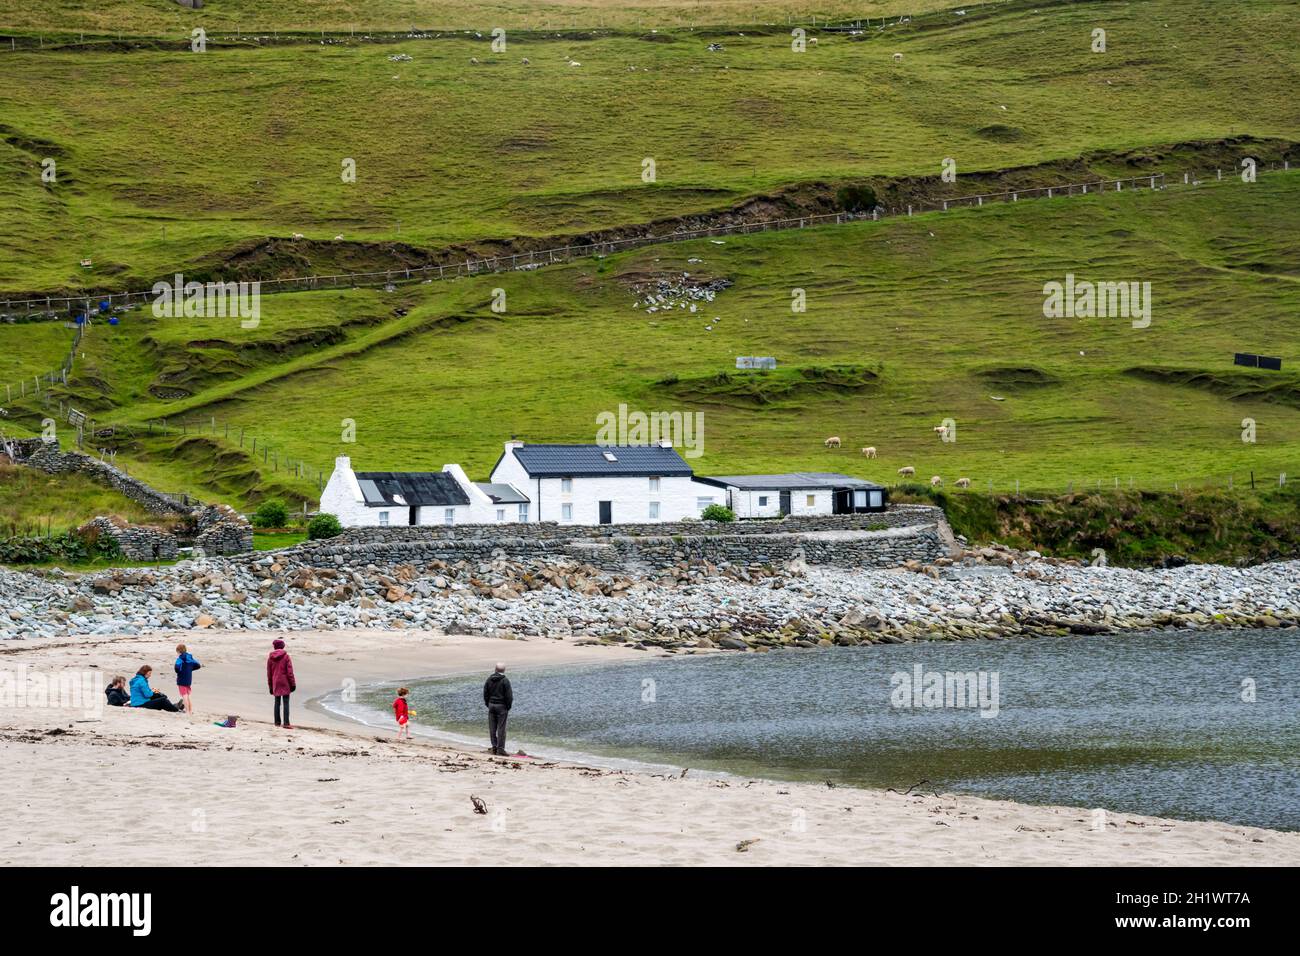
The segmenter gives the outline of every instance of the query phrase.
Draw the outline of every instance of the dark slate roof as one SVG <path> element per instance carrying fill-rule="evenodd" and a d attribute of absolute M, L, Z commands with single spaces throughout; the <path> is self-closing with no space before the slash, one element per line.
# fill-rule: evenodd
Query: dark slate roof
<path fill-rule="evenodd" d="M 360 486 L 367 506 L 452 506 L 469 504 L 468 496 L 450 474 L 443 472 L 356 472 L 355 476 Z"/>
<path fill-rule="evenodd" d="M 611 476 L 635 476 L 690 477 L 694 473 L 674 448 L 657 446 L 625 446 L 525 444 L 512 450 L 516 457 L 531 477 Z M 614 462 L 607 459 L 606 452 L 614 457 Z"/>
<path fill-rule="evenodd" d="M 511 485 L 502 483 L 489 483 L 481 482 L 475 485 L 488 496 L 495 504 L 527 503 L 531 500 Z"/>
<path fill-rule="evenodd" d="M 884 486 L 865 480 L 837 473 L 804 472 L 800 473 L 698 477 L 697 480 L 720 486 L 729 486 L 744 490 L 767 490 L 820 488 L 880 489 Z"/>

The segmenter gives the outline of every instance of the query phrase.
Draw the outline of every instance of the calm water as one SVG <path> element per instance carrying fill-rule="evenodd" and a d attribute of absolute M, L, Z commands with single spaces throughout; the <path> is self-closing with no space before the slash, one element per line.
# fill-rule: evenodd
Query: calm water
<path fill-rule="evenodd" d="M 925 778 L 938 788 L 1030 802 L 1058 803 L 1190 819 L 1212 819 L 1300 830 L 1300 631 L 1243 632 L 1169 632 L 1141 635 L 957 643 L 647 660 L 642 663 L 511 673 L 515 696 L 510 745 L 544 753 L 570 752 L 783 779 L 830 780 L 840 784 L 905 788 Z M 486 741 L 481 676 L 410 683 L 419 723 Z M 902 672 L 910 689 L 917 663 L 927 672 L 986 672 L 986 703 L 997 675 L 997 715 L 982 718 L 979 707 L 898 707 L 895 674 Z M 391 686 L 364 690 L 360 703 L 385 711 L 391 727 Z M 1255 681 L 1255 701 L 1243 701 L 1243 680 Z"/>

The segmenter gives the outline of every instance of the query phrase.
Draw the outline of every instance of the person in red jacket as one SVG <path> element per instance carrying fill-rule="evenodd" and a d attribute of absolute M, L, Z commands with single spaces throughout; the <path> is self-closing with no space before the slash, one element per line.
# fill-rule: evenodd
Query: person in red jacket
<path fill-rule="evenodd" d="M 293 729 L 290 720 L 290 694 L 296 690 L 296 682 L 290 656 L 285 650 L 285 642 L 281 639 L 274 639 L 273 648 L 267 660 L 267 675 L 268 691 L 275 697 L 274 716 L 276 726 L 282 726 L 286 729 Z M 283 701 L 283 724 L 281 720 L 281 705 Z"/>
<path fill-rule="evenodd" d="M 402 687 L 397 691 L 398 695 L 393 703 L 397 725 L 397 739 L 410 738 L 409 721 L 410 711 L 406 697 L 409 692 L 408 688 Z"/>

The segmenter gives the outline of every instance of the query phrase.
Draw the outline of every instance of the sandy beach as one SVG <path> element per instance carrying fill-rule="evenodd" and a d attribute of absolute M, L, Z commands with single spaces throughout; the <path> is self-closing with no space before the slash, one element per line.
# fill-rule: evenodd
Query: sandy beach
<path fill-rule="evenodd" d="M 311 699 L 355 682 L 480 673 L 500 659 L 510 668 L 646 658 L 646 652 L 545 639 L 514 641 L 416 631 L 341 631 L 284 633 L 213 632 L 21 642 L 0 648 L 0 673 L 50 678 L 72 671 L 99 696 L 92 706 L 39 706 L 12 699 L 0 703 L 0 752 L 9 785 L 9 805 L 0 822 L 0 862 L 12 865 L 394 865 L 687 865 L 1300 865 L 1300 834 L 1211 822 L 1182 822 L 1111 812 L 1098 830 L 1091 809 L 1027 805 L 947 794 L 886 792 L 809 784 L 629 772 L 542 761 L 508 760 L 426 739 L 402 742 L 309 705 Z M 170 665 L 178 639 L 186 641 L 204 665 L 195 680 L 194 716 L 98 707 L 111 674 L 132 675 L 144 661 L 155 666 L 154 686 L 175 697 Z M 265 657 L 273 636 L 286 637 L 299 681 L 292 732 L 274 727 L 265 686 Z M 234 730 L 213 725 L 228 713 L 241 715 Z M 475 813 L 471 795 L 485 803 L 487 814 Z"/>

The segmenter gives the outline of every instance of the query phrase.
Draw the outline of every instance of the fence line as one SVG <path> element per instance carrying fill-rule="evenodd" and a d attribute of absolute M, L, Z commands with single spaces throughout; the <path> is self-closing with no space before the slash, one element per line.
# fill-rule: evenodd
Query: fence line
<path fill-rule="evenodd" d="M 1039 481 L 1027 482 L 989 479 L 971 481 L 969 492 L 992 494 L 1011 494 L 1027 498 L 1116 491 L 1170 491 L 1174 492 L 1208 490 L 1245 491 L 1265 491 L 1286 488 L 1289 482 L 1288 472 L 1282 471 L 1275 476 L 1250 470 L 1245 476 L 1232 474 L 1163 479 L 1143 479 L 1112 477 L 1049 483 Z M 899 490 L 923 493 L 929 491 L 931 486 L 923 481 L 896 481 L 893 486 Z M 951 481 L 946 481 L 941 487 L 946 491 L 954 486 Z"/>
<path fill-rule="evenodd" d="M 527 271 L 588 256 L 601 256 L 644 246 L 773 231 L 779 231 L 911 215 L 933 211 L 981 207 L 987 202 L 1016 202 L 1021 199 L 1051 198 L 1137 189 L 1165 189 L 1165 174 L 1161 173 L 1110 180 L 1101 180 L 961 196 L 941 200 L 901 205 L 895 209 L 879 206 L 871 212 L 838 212 L 705 227 L 662 234 L 601 241 L 488 258 L 359 273 L 330 274 L 256 280 L 262 293 L 305 291 L 349 285 L 384 285 L 515 271 Z M 151 288 L 149 292 L 84 293 L 73 296 L 53 296 L 0 300 L 0 313 L 16 312 L 56 314 L 60 310 L 96 299 L 121 307 L 144 303 L 158 298 Z"/>
<path fill-rule="evenodd" d="M 892 22 L 888 16 L 868 17 L 829 17 L 806 13 L 784 13 L 785 24 L 759 19 L 746 22 L 722 23 L 689 21 L 674 23 L 640 21 L 612 25 L 598 22 L 581 26 L 572 20 L 569 25 L 549 20 L 530 26 L 508 28 L 509 36 L 543 41 L 556 31 L 606 37 L 639 34 L 655 28 L 672 32 L 697 29 L 719 32 L 802 26 L 833 33 L 904 26 L 926 23 L 955 15 L 955 10 L 937 10 L 915 15 L 894 14 Z M 479 33 L 481 39 L 488 40 L 480 25 L 432 28 L 366 29 L 349 28 L 317 29 L 244 28 L 238 24 L 209 31 L 207 43 L 253 42 L 259 46 L 304 43 L 327 45 L 366 43 L 395 43 L 412 40 L 464 40 L 468 31 Z M 122 31 L 91 34 L 87 43 L 85 30 L 52 31 L 48 38 L 52 47 L 93 47 L 103 44 L 136 44 L 151 50 L 158 41 L 173 42 L 188 48 L 192 34 L 126 34 Z M 43 50 L 46 44 L 46 34 L 20 35 L 16 33 L 0 35 L 0 51 Z M 961 15 L 991 12 L 993 8 L 1008 4 L 1012 0 L 990 0 L 965 5 Z M 1022 3 L 1027 10 L 1032 4 Z"/>

